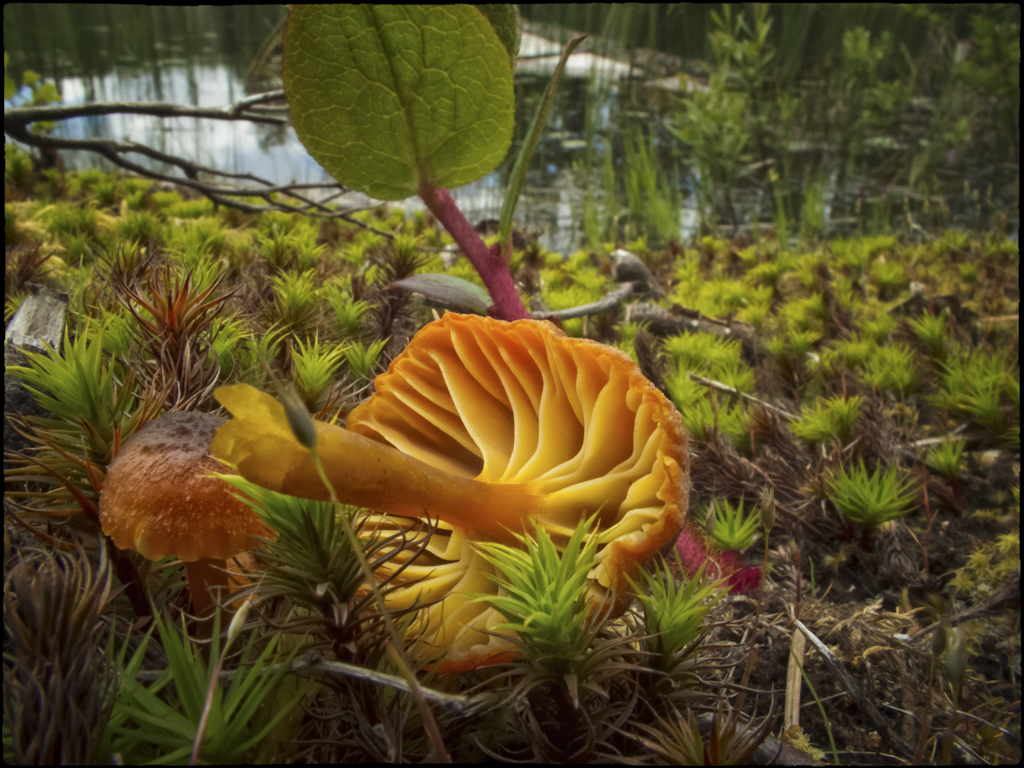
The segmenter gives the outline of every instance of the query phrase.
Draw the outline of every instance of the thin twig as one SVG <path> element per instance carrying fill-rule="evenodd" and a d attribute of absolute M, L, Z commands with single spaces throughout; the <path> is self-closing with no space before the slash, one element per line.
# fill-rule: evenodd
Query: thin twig
<path fill-rule="evenodd" d="M 535 311 L 530 313 L 533 319 L 544 319 L 553 318 L 562 320 L 594 315 L 620 305 L 633 291 L 633 283 L 626 282 L 620 284 L 617 289 L 609 293 L 599 301 L 563 310 L 551 311 Z"/>
<path fill-rule="evenodd" d="M 781 417 L 792 421 L 798 417 L 772 404 L 742 392 L 735 388 L 718 381 L 706 378 L 693 373 L 689 373 L 689 377 L 695 382 L 749 401 Z"/>
<path fill-rule="evenodd" d="M 954 440 L 966 439 L 969 437 L 964 434 L 969 425 L 966 422 L 961 424 L 947 434 L 942 436 L 926 438 L 917 440 L 910 443 L 911 448 L 916 448 L 935 445 Z"/>
<path fill-rule="evenodd" d="M 161 102 L 104 102 L 74 105 L 25 107 L 7 109 L 4 113 L 5 132 L 9 123 L 27 124 L 45 121 L 58 121 L 80 117 L 103 115 L 119 113 L 147 115 L 157 117 L 183 117 L 224 120 L 240 120 L 273 125 L 287 125 L 287 118 L 247 114 L 247 110 L 255 104 L 261 104 L 284 97 L 284 90 L 254 95 L 229 106 L 208 108 L 178 105 Z"/>
<path fill-rule="evenodd" d="M 783 733 L 793 726 L 799 726 L 802 679 L 799 664 L 803 662 L 805 654 L 805 636 L 801 633 L 795 630 L 791 639 L 791 655 L 788 667 L 784 714 Z"/>
<path fill-rule="evenodd" d="M 354 210 L 337 210 L 327 207 L 326 200 L 316 201 L 302 194 L 301 190 L 320 188 L 337 190 L 328 200 L 350 191 L 336 182 L 297 183 L 278 185 L 252 174 L 228 172 L 189 161 L 132 141 L 119 141 L 104 139 L 71 139 L 33 133 L 27 127 L 34 122 L 63 120 L 78 117 L 122 113 L 148 115 L 159 118 L 180 117 L 225 120 L 239 120 L 272 125 L 288 125 L 286 114 L 273 114 L 267 109 L 252 110 L 257 106 L 283 97 L 283 90 L 254 95 L 226 107 L 204 108 L 161 103 L 133 103 L 109 102 L 68 106 L 27 107 L 4 110 L 4 132 L 13 139 L 27 145 L 45 149 L 87 151 L 101 155 L 117 166 L 140 176 L 192 188 L 218 204 L 250 213 L 260 213 L 273 210 L 330 218 L 339 218 L 388 238 L 392 236 L 352 217 Z M 129 153 L 140 154 L 157 162 L 177 168 L 184 174 L 184 178 L 149 169 L 125 158 Z M 261 186 L 231 186 L 200 181 L 200 174 L 252 183 Z M 299 200 L 300 206 L 270 199 L 276 192 Z M 235 198 L 257 197 L 266 201 L 267 205 L 257 205 Z"/>
<path fill-rule="evenodd" d="M 391 687 L 406 692 L 410 692 L 409 685 L 404 678 L 337 661 L 324 660 L 318 653 L 310 652 L 305 659 L 269 666 L 261 669 L 258 674 L 272 674 L 283 669 L 288 673 L 304 675 L 310 675 L 322 673 L 339 676 L 355 677 Z M 441 705 L 455 712 L 464 712 L 473 707 L 477 700 L 471 696 L 447 693 L 422 686 L 419 687 L 425 699 Z M 152 682 L 166 674 L 168 670 L 142 670 L 136 673 L 135 679 L 141 682 Z M 236 674 L 242 673 L 246 670 L 224 670 L 219 672 L 218 679 L 223 683 L 230 682 Z"/>

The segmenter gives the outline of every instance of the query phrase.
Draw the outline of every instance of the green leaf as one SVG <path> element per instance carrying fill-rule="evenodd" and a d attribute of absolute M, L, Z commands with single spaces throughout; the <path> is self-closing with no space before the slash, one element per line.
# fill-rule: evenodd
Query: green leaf
<path fill-rule="evenodd" d="M 514 125 L 513 77 L 509 57 L 492 26 L 478 9 L 468 6 L 364 5 L 297 5 L 290 14 L 284 37 L 283 79 L 296 132 L 314 158 L 341 183 L 378 199 L 399 200 L 418 194 L 421 183 L 450 189 L 474 181 L 492 170 L 507 153 Z"/>
<path fill-rule="evenodd" d="M 486 289 L 457 276 L 437 273 L 426 273 L 411 276 L 394 282 L 389 285 L 420 293 L 428 299 L 454 306 L 463 311 L 487 316 L 487 309 L 494 303 Z"/>
<path fill-rule="evenodd" d="M 510 234 L 512 218 L 524 183 L 530 160 L 538 142 L 555 94 L 562 73 L 568 58 L 578 45 L 584 40 L 586 36 L 581 36 L 568 41 L 546 91 L 540 107 L 535 115 L 527 137 L 521 148 L 512 171 L 501 211 L 499 227 L 499 243 L 506 243 Z"/>
<path fill-rule="evenodd" d="M 492 25 L 508 54 L 513 72 L 515 71 L 521 42 L 522 22 L 517 4 L 480 4 L 476 6 L 484 15 Z"/>

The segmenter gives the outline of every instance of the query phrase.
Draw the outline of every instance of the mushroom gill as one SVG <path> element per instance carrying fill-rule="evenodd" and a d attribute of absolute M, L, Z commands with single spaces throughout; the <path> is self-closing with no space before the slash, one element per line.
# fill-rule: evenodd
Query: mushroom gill
<path fill-rule="evenodd" d="M 532 533 L 531 520 L 542 526 L 557 546 L 563 547 L 580 521 L 597 512 L 598 552 L 590 575 L 592 596 L 598 600 L 614 589 L 616 611 L 628 605 L 629 578 L 636 578 L 640 566 L 679 534 L 688 508 L 689 472 L 686 435 L 678 411 L 623 352 L 592 341 L 568 338 L 550 323 L 527 320 L 511 322 L 451 313 L 423 328 L 375 383 L 376 394 L 350 414 L 347 430 L 317 421 L 319 453 L 340 501 L 374 509 L 367 525 L 384 533 L 404 530 L 412 537 L 424 536 L 422 518 L 432 522 L 430 542 L 420 555 L 400 549 L 377 573 L 383 579 L 405 563 L 386 599 L 394 608 L 425 604 L 409 633 L 421 639 L 414 653 L 448 671 L 466 669 L 509 655 L 510 642 L 487 633 L 506 620 L 471 593 L 496 593 L 492 567 L 472 544 L 479 540 L 518 544 L 513 534 Z M 290 433 L 282 406 L 269 396 L 242 385 L 218 389 L 217 397 L 236 418 L 219 430 L 211 450 L 250 480 L 282 492 L 312 498 L 328 497 L 308 453 Z"/>

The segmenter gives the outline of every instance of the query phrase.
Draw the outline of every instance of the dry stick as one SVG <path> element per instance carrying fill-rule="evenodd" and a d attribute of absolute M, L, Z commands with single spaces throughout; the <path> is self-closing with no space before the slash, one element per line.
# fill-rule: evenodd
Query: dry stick
<path fill-rule="evenodd" d="M 787 682 L 784 714 L 783 733 L 787 732 L 792 726 L 799 726 L 801 690 L 803 682 L 800 667 L 804 660 L 806 647 L 806 639 L 801 632 L 794 630 L 791 642 L 791 652 L 787 672 Z"/>
<path fill-rule="evenodd" d="M 530 313 L 533 319 L 546 319 L 553 318 L 562 320 L 593 315 L 620 305 L 633 291 L 633 283 L 626 282 L 620 284 L 617 289 L 609 293 L 605 297 L 598 301 L 563 310 L 553 311 L 535 311 Z"/>
<path fill-rule="evenodd" d="M 757 405 L 783 418 L 791 421 L 796 419 L 796 416 L 772 404 L 740 391 L 735 388 L 718 381 L 706 378 L 693 373 L 689 373 L 689 377 L 695 382 L 740 398 L 744 399 Z"/>
<path fill-rule="evenodd" d="M 797 619 L 794 624 L 820 653 L 827 667 L 851 696 L 889 747 L 906 760 L 913 758 L 914 751 L 890 726 L 853 678 L 847 672 L 842 663 L 815 634 Z"/>

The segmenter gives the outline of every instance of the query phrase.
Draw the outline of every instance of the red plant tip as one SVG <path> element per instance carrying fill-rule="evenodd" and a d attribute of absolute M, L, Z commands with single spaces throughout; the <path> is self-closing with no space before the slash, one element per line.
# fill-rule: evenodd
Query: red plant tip
<path fill-rule="evenodd" d="M 726 582 L 729 587 L 732 594 L 740 594 L 757 590 L 761 580 L 761 566 L 755 566 L 741 569 L 730 576 Z"/>
<path fill-rule="evenodd" d="M 684 527 L 676 542 L 676 548 L 681 560 L 684 573 L 689 578 L 693 578 L 703 564 L 710 560 L 712 564 L 704 569 L 709 577 L 716 580 L 724 577 L 731 593 L 737 594 L 755 590 L 760 582 L 761 567 L 741 568 L 742 559 L 740 553 L 733 551 L 719 552 L 709 545 L 700 533 L 689 527 Z"/>

